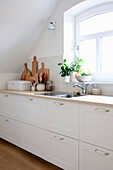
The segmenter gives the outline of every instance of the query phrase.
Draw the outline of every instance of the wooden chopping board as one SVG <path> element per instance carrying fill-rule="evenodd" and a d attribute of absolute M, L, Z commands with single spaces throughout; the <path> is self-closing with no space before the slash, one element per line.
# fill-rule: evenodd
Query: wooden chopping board
<path fill-rule="evenodd" d="M 36 56 L 34 56 L 32 63 L 32 76 L 36 76 L 37 71 L 38 67 L 38 62 L 36 60 Z"/>
<path fill-rule="evenodd" d="M 46 85 L 46 83 L 49 79 L 49 69 L 45 69 L 44 67 L 44 63 L 41 63 L 41 69 L 38 69 L 37 72 L 39 77 L 40 73 L 44 74 L 44 82 Z"/>
<path fill-rule="evenodd" d="M 28 71 L 27 64 L 26 62 L 25 65 L 24 63 L 25 68 L 22 74 L 21 79 L 22 80 L 26 80 L 26 76 L 27 77 L 31 76 L 31 73 L 29 69 Z"/>

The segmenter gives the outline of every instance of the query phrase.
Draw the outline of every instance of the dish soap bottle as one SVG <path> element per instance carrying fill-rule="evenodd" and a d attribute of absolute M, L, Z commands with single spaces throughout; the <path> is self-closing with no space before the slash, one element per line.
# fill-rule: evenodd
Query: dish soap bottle
<path fill-rule="evenodd" d="M 100 89 L 99 84 L 95 84 L 93 85 L 92 94 L 95 95 L 100 95 Z"/>
<path fill-rule="evenodd" d="M 92 84 L 91 83 L 87 85 L 87 94 L 90 95 L 92 94 Z"/>

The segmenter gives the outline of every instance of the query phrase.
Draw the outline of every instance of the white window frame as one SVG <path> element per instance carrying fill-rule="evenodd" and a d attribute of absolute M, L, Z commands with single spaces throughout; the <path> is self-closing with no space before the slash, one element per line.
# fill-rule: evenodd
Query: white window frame
<path fill-rule="evenodd" d="M 80 41 L 85 40 L 96 39 L 96 50 L 97 48 L 96 53 L 96 73 L 94 75 L 94 81 L 113 81 L 113 73 L 103 73 L 101 72 L 102 68 L 102 60 L 100 52 L 98 47 L 100 46 L 100 37 L 102 37 L 113 36 L 113 30 L 101 32 L 100 33 L 96 33 L 83 36 L 80 36 L 80 21 L 84 20 L 95 15 L 100 14 L 104 12 L 113 12 L 113 3 L 109 3 L 107 4 L 101 5 L 94 8 L 92 8 L 83 13 L 82 13 L 77 16 L 76 17 L 76 46 L 79 47 L 80 45 Z M 78 52 L 76 52 L 78 56 L 80 56 L 79 49 Z"/>

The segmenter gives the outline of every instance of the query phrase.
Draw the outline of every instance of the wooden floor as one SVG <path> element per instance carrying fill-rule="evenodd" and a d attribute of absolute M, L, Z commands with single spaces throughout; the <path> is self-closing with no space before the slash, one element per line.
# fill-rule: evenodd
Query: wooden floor
<path fill-rule="evenodd" d="M 41 159 L 36 156 L 34 156 L 34 155 L 27 152 L 11 144 L 1 139 L 0 140 L 0 170 L 61 170 L 61 169 Z"/>

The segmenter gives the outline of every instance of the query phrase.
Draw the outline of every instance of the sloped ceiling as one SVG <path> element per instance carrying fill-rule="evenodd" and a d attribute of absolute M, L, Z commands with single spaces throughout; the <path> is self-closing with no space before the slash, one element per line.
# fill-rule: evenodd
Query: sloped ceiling
<path fill-rule="evenodd" d="M 0 0 L 0 73 L 15 73 L 20 72 L 24 63 L 27 59 L 28 58 L 30 53 L 38 39 L 42 31 L 46 25 L 58 1 L 59 0 Z"/>

